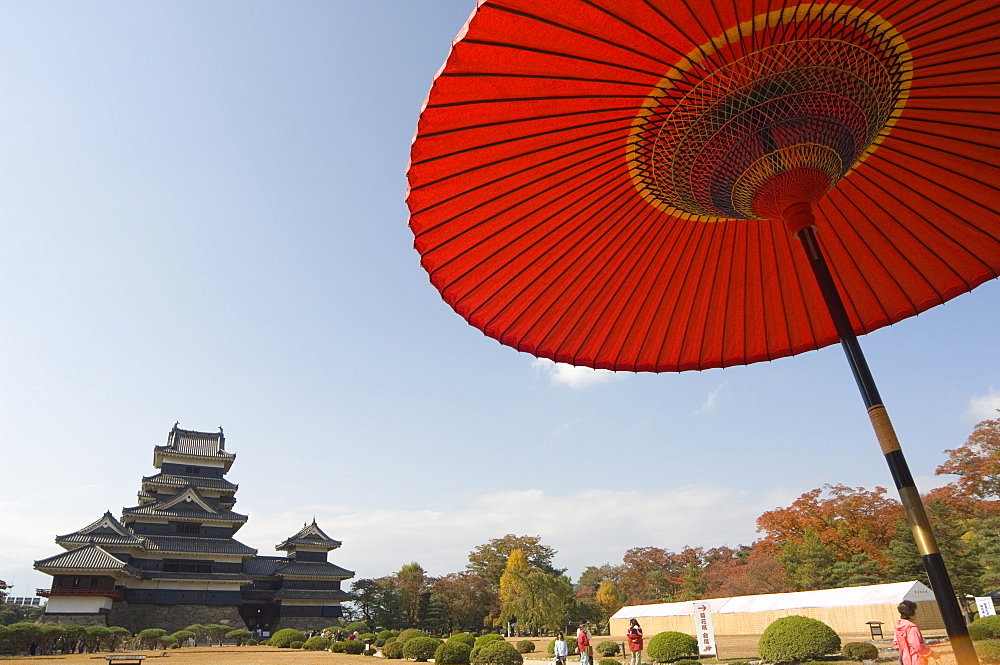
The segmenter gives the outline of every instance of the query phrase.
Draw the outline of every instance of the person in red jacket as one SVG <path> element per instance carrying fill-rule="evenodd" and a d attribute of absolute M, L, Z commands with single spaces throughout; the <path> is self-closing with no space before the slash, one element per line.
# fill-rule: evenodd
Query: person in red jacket
<path fill-rule="evenodd" d="M 925 643 L 919 628 L 911 620 L 916 611 L 916 603 L 905 599 L 897 607 L 900 617 L 895 626 L 893 643 L 899 652 L 901 665 L 927 665 L 927 656 L 938 657 Z"/>
<path fill-rule="evenodd" d="M 577 634 L 577 644 L 580 657 L 580 665 L 590 665 L 590 641 L 586 621 L 580 624 Z"/>
<path fill-rule="evenodd" d="M 636 619 L 632 617 L 627 633 L 627 637 L 628 647 L 631 653 L 631 665 L 641 665 L 641 654 L 643 647 L 643 635 L 641 627 Z"/>

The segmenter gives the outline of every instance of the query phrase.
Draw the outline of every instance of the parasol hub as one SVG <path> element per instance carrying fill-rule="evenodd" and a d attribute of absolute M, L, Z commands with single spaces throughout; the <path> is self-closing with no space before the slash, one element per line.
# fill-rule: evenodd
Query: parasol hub
<path fill-rule="evenodd" d="M 702 221 L 781 219 L 786 206 L 795 202 L 816 202 L 880 145 L 901 112 L 907 96 L 911 67 L 908 47 L 891 25 L 877 14 L 856 11 L 844 5 L 827 4 L 796 7 L 758 17 L 697 48 L 676 65 L 654 89 L 633 122 L 625 155 L 633 183 L 645 200 L 663 211 Z"/>
<path fill-rule="evenodd" d="M 784 209 L 780 216 L 783 220 L 787 230 L 792 237 L 796 236 L 804 229 L 815 226 L 815 217 L 812 206 L 809 202 L 798 202 L 790 205 Z"/>
<path fill-rule="evenodd" d="M 751 208 L 755 216 L 760 219 L 787 220 L 787 212 L 790 206 L 797 204 L 804 204 L 808 206 L 819 203 L 836 181 L 825 171 L 816 167 L 803 166 L 778 173 L 769 178 L 753 192 Z M 793 234 L 801 229 L 796 229 Z"/>

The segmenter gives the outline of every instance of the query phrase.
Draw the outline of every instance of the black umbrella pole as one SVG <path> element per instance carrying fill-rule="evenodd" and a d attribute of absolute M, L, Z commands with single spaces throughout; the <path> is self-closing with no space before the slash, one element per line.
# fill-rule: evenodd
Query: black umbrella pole
<path fill-rule="evenodd" d="M 802 228 L 797 232 L 837 330 L 842 345 L 866 406 L 874 429 L 897 489 L 944 622 L 958 665 L 978 665 L 978 659 L 969 636 L 967 627 L 923 504 L 893 428 L 857 339 L 834 281 L 822 253 L 814 227 L 810 225 Z"/>

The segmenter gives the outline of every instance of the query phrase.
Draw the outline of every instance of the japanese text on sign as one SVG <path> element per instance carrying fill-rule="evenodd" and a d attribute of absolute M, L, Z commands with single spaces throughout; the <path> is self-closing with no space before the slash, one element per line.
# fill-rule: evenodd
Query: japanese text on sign
<path fill-rule="evenodd" d="M 699 655 L 716 655 L 716 649 L 714 632 L 711 615 L 710 607 L 708 603 L 700 602 L 693 602 L 694 610 L 693 614 L 695 622 L 695 629 L 699 647 Z"/>

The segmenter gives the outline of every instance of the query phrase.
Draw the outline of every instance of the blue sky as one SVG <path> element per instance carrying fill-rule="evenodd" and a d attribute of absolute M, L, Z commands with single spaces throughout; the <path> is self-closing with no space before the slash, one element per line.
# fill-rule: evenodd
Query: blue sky
<path fill-rule="evenodd" d="M 826 482 L 869 487 L 892 484 L 839 347 L 754 366 L 670 375 L 609 374 L 559 367 L 501 346 L 467 325 L 437 297 L 413 251 L 404 198 L 409 144 L 426 91 L 474 3 L 469 0 L 330 2 L 0 3 L 0 453 L 4 473 L 0 496 L 0 576 L 24 596 L 50 584 L 30 563 L 60 551 L 52 539 L 135 502 L 141 476 L 153 473 L 152 452 L 174 424 L 210 432 L 222 424 L 237 461 L 228 477 L 241 485 L 236 509 L 251 516 L 237 537 L 264 554 L 314 516 L 330 535 L 345 542 L 332 559 L 362 577 L 381 576 L 415 559 L 434 575 L 462 569 L 473 546 L 506 533 L 540 535 L 574 577 L 587 565 L 619 562 L 629 546 L 736 545 L 754 540 L 756 516 Z M 931 488 L 933 470 L 1000 402 L 1000 285 L 992 282 L 946 305 L 861 339 L 919 485 Z"/>

